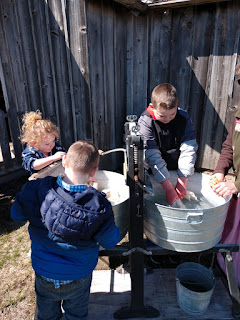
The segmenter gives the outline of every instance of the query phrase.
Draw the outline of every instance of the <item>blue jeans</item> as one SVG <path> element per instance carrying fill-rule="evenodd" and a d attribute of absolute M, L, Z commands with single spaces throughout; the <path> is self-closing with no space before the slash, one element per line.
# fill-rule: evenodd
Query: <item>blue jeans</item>
<path fill-rule="evenodd" d="M 92 278 L 92 273 L 87 276 L 81 279 L 72 281 L 71 283 L 65 285 L 61 285 L 60 288 L 55 288 L 53 283 L 46 280 L 37 274 L 35 276 L 35 286 L 37 305 L 35 316 L 35 320 L 60 320 L 62 316 L 61 305 L 65 312 L 65 316 L 67 320 L 86 320 L 88 317 L 88 305 L 89 299 L 90 289 Z"/>

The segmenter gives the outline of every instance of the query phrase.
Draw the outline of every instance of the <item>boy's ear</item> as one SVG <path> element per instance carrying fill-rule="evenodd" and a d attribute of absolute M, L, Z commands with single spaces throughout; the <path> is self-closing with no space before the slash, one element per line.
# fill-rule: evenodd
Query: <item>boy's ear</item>
<path fill-rule="evenodd" d="M 89 174 L 90 177 L 93 177 L 95 174 L 98 168 L 97 167 L 93 169 Z"/>
<path fill-rule="evenodd" d="M 64 154 L 62 158 L 62 165 L 64 169 L 66 166 L 66 154 Z"/>

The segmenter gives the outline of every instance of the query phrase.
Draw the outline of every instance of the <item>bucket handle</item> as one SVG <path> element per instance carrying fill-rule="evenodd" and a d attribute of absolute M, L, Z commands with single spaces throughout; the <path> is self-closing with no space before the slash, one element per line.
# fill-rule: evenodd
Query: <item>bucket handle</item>
<path fill-rule="evenodd" d="M 203 221 L 203 212 L 191 212 L 191 213 L 187 215 L 186 219 L 189 224 L 201 224 Z"/>

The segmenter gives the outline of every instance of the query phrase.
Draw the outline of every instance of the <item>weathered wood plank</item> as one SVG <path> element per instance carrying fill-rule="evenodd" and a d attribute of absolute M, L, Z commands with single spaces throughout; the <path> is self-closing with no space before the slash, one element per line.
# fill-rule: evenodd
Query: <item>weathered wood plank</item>
<path fill-rule="evenodd" d="M 146 11 L 147 9 L 147 4 L 143 3 L 138 0 L 130 0 L 132 1 L 126 0 L 114 0 L 117 2 L 127 7 L 128 8 L 132 9 L 136 9 L 142 12 Z"/>
<path fill-rule="evenodd" d="M 40 104 L 32 107 L 38 108 L 37 107 L 41 108 L 42 113 L 44 118 L 48 118 L 55 123 L 57 123 L 57 118 L 56 113 L 54 93 L 54 86 L 53 71 L 51 65 L 51 59 L 50 61 L 51 51 L 50 53 L 51 48 L 48 44 L 48 23 L 45 11 L 47 4 L 43 1 L 33 0 L 28 1 L 30 16 L 31 14 L 32 33 L 35 51 L 37 67 L 37 71 L 39 76 L 39 89 L 41 96 L 41 100 Z"/>
<path fill-rule="evenodd" d="M 41 106 L 42 97 L 41 96 L 41 90 L 39 90 L 39 75 L 37 66 L 36 55 L 32 33 L 33 32 L 31 22 L 31 17 L 29 13 L 28 1 L 24 0 L 19 1 L 15 2 L 16 12 L 16 18 L 15 25 L 18 26 L 19 38 L 19 43 L 21 47 L 21 53 L 23 61 L 22 62 L 25 73 L 26 81 L 25 85 L 29 95 L 29 110 L 35 110 Z"/>
<path fill-rule="evenodd" d="M 155 2 L 151 4 L 151 2 L 148 6 L 148 8 L 153 9 L 160 8 L 179 7 L 183 7 L 196 5 L 205 4 L 216 3 L 228 1 L 233 1 L 231 0 L 168 0 L 167 2 L 165 1 L 161 1 Z"/>
<path fill-rule="evenodd" d="M 148 102 L 147 96 L 148 78 L 148 49 L 147 51 L 148 43 L 148 20 L 141 16 L 130 15 L 127 26 L 127 76 L 126 80 L 127 92 L 127 115 L 136 114 L 138 117 L 146 107 Z"/>
<path fill-rule="evenodd" d="M 5 45 L 6 55 L 2 52 L 2 60 L 3 68 L 6 72 L 4 75 L 7 86 L 12 89 L 12 93 L 8 92 L 11 102 L 15 101 L 14 105 L 16 109 L 22 112 L 28 110 L 29 106 L 29 95 L 28 91 L 26 75 L 24 66 L 23 59 L 22 43 L 21 43 L 17 20 L 17 16 L 16 11 L 15 2 L 5 0 L 0 2 L 1 17 L 4 17 L 1 19 L 1 29 L 3 30 L 3 34 L 4 40 L 3 45 Z M 10 68 L 7 65 L 5 69 L 5 64 L 9 64 Z"/>
<path fill-rule="evenodd" d="M 69 80 L 69 73 L 71 72 L 68 68 L 67 57 L 69 48 L 67 47 L 66 40 L 64 33 L 64 15 L 67 13 L 63 10 L 61 1 L 51 0 L 48 2 L 49 10 L 48 8 L 49 27 L 50 35 L 49 42 L 51 43 L 52 53 L 52 67 L 54 66 L 56 81 L 56 94 L 58 98 L 58 109 L 59 123 L 60 129 L 62 133 L 62 143 L 66 148 L 74 141 L 73 120 L 72 109 L 71 92 Z"/>
<path fill-rule="evenodd" d="M 170 65 L 171 49 L 171 27 L 173 18 L 171 14 L 167 13 L 161 12 L 161 19 L 159 19 L 159 13 L 153 12 L 153 11 L 149 13 L 150 20 L 149 25 L 149 40 L 149 54 L 150 58 L 149 69 L 149 90 L 148 97 L 149 103 L 151 98 L 151 94 L 155 86 L 159 84 L 169 82 L 170 80 L 170 76 L 169 69 Z"/>
<path fill-rule="evenodd" d="M 105 110 L 104 83 L 105 79 L 104 79 L 103 46 L 103 26 L 104 22 L 102 19 L 102 9 L 101 5 L 102 1 L 100 2 L 100 6 L 94 1 L 89 1 L 88 4 L 87 16 L 88 22 L 88 48 L 95 48 L 89 52 L 89 71 L 91 87 L 92 120 L 93 126 L 93 142 L 100 148 L 106 151 L 105 143 L 106 133 L 105 129 L 106 127 Z M 110 34 L 112 30 L 109 30 Z"/>
<path fill-rule="evenodd" d="M 179 10 L 177 15 L 175 15 L 173 10 L 171 33 L 172 31 L 171 40 L 171 59 L 169 69 L 170 77 L 169 82 L 176 87 L 178 95 L 179 101 L 179 106 L 184 109 L 189 110 L 188 104 L 189 88 L 189 84 L 191 80 L 191 70 L 187 61 L 187 57 L 191 56 L 192 50 L 193 28 L 193 9 L 191 6 L 190 8 Z"/>
<path fill-rule="evenodd" d="M 12 161 L 10 150 L 8 137 L 6 125 L 6 120 L 4 114 L 4 113 L 1 109 L 0 111 L 0 126 L 1 130 L 0 139 L 0 145 L 1 151 L 0 149 L 1 154 L 3 163 L 6 169 L 12 167 L 13 164 Z"/>
<path fill-rule="evenodd" d="M 201 136 L 204 136 L 204 143 L 201 143 L 199 149 L 201 156 L 201 161 L 202 167 L 207 168 L 214 169 L 219 153 L 221 150 L 222 142 L 226 135 L 225 120 L 229 94 L 229 89 L 234 77 L 231 66 L 234 58 L 232 54 L 234 52 L 235 44 L 235 37 L 230 36 L 232 28 L 228 28 L 229 24 L 232 24 L 235 19 L 229 21 L 230 18 L 227 14 L 227 10 L 220 10 L 219 6 L 216 12 L 215 27 L 212 50 L 210 58 L 209 71 L 208 73 L 206 89 L 207 97 L 205 105 L 204 116 L 202 120 Z M 235 29 L 238 25 L 234 25 Z"/>
<path fill-rule="evenodd" d="M 69 15 L 68 19 L 69 29 L 69 39 L 71 51 L 71 56 L 70 54 L 73 82 L 73 92 L 75 105 L 77 134 L 77 139 L 83 139 L 92 140 L 92 120 L 91 115 L 92 113 L 90 101 L 90 85 L 89 76 L 88 41 L 88 31 L 86 15 L 86 1 L 70 1 L 68 4 L 68 9 Z"/>

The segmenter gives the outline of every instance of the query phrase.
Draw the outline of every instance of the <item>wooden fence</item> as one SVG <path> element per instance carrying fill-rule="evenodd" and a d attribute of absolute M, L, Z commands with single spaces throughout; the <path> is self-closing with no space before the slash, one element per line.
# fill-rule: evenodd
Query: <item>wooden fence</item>
<path fill-rule="evenodd" d="M 158 83 L 170 82 L 177 88 L 180 106 L 188 111 L 196 128 L 199 146 L 197 167 L 211 169 L 215 167 L 223 141 L 229 128 L 234 113 L 240 102 L 240 90 L 234 81 L 234 70 L 239 57 L 240 2 L 236 0 L 195 6 L 161 9 L 150 9 L 144 14 L 129 9 L 114 1 L 106 0 L 0 0 L 0 74 L 6 112 L 0 112 L 0 124 L 3 129 L 0 140 L 4 166 L 2 170 L 21 163 L 20 155 L 22 148 L 19 138 L 22 114 L 27 111 L 40 109 L 44 117 L 50 119 L 59 126 L 61 134 L 61 142 L 66 148 L 77 139 L 85 139 L 93 141 L 103 151 L 124 145 L 124 125 L 127 114 L 140 115 L 150 102 L 151 92 Z M 116 169 L 121 161 L 121 156 L 112 154 L 103 164 L 110 170 Z M 10 139 L 6 133 L 4 117 L 9 119 Z M 15 157 L 10 156 L 9 141 L 13 144 Z"/>

